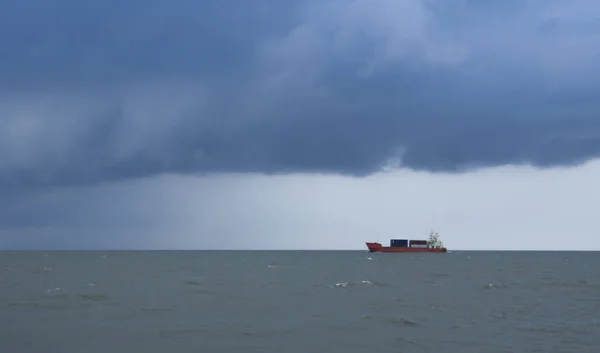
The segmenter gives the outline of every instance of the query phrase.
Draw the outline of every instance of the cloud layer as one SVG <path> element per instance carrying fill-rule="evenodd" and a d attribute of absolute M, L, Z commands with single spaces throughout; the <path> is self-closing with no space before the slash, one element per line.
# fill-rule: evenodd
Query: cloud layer
<path fill-rule="evenodd" d="M 538 166 L 569 165 L 600 155 L 600 45 L 600 3 L 596 1 L 521 0 L 451 1 L 423 0 L 245 1 L 142 1 L 8 0 L 0 4 L 0 184 L 3 190 L 48 185 L 88 184 L 169 173 L 216 172 L 222 171 L 271 173 L 320 172 L 366 175 L 394 162 L 409 168 L 432 171 L 459 171 L 475 167 L 528 163 Z"/>

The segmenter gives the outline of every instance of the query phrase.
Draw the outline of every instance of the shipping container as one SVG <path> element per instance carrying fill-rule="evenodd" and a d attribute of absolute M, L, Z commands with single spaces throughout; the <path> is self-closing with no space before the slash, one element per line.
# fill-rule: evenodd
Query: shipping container
<path fill-rule="evenodd" d="M 410 247 L 413 248 L 427 248 L 427 245 L 425 244 L 412 244 L 411 242 Z"/>
<path fill-rule="evenodd" d="M 407 248 L 409 247 L 408 244 L 398 243 L 394 243 L 396 244 L 391 244 L 390 247 L 395 248 Z"/>
<path fill-rule="evenodd" d="M 427 244 L 427 241 L 425 240 L 410 240 L 410 244 Z"/>
<path fill-rule="evenodd" d="M 391 239 L 390 242 L 390 246 L 393 247 L 408 247 L 408 240 L 406 239 Z"/>

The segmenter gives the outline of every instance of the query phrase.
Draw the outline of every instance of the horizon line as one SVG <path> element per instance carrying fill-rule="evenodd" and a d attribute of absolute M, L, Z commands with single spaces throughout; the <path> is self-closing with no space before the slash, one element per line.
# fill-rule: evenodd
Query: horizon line
<path fill-rule="evenodd" d="M 68 251 L 91 252 L 122 252 L 126 251 L 133 252 L 157 252 L 161 251 L 166 252 L 180 252 L 185 251 L 208 252 L 343 252 L 364 252 L 370 254 L 375 254 L 367 250 L 357 249 L 182 249 L 154 249 L 132 248 L 119 248 L 97 249 L 78 248 L 70 249 L 31 249 L 15 248 L 13 249 L 0 249 L 0 252 L 49 252 Z M 600 252 L 600 249 L 448 249 L 447 253 L 458 252 Z"/>

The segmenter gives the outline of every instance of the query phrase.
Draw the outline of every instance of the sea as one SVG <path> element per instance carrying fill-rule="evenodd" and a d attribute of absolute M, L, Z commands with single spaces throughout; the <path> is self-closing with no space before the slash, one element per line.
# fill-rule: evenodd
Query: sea
<path fill-rule="evenodd" d="M 61 353 L 242 352 L 305 353 L 309 352 L 346 353 L 395 352 L 520 353 L 531 352 L 600 353 L 600 252 L 566 252 L 452 251 L 448 253 L 369 253 L 365 251 L 2 251 L 0 255 L 0 351 L 8 353 Z"/>

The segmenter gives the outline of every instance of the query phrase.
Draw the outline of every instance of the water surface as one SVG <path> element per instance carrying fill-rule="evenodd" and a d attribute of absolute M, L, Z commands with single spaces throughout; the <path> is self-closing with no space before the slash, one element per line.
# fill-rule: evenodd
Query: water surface
<path fill-rule="evenodd" d="M 365 251 L 119 251 L 0 252 L 0 343 L 4 352 L 145 352 L 329 352 L 462 352 L 535 352 L 600 353 L 600 252 L 453 252 L 445 254 L 371 254 Z"/>

